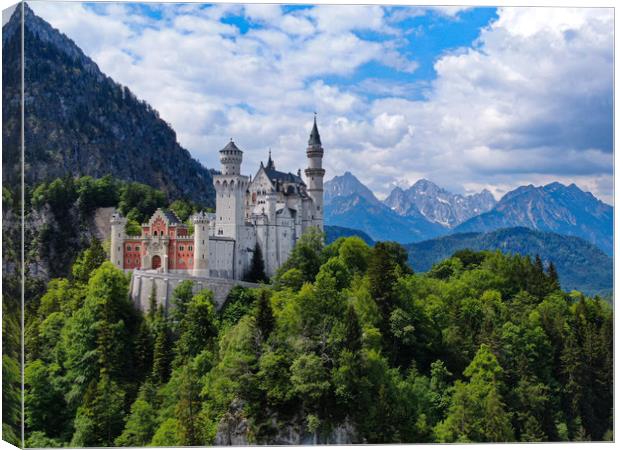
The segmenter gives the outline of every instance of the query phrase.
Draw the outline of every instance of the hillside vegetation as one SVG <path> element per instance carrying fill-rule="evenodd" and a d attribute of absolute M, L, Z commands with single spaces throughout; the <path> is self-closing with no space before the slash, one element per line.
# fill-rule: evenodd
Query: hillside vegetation
<path fill-rule="evenodd" d="M 128 299 L 128 277 L 109 263 L 96 241 L 77 260 L 69 277 L 52 280 L 27 321 L 26 420 L 28 446 L 164 446 L 260 443 L 289 444 L 331 442 L 486 442 L 612 439 L 613 365 L 613 318 L 611 308 L 601 300 L 562 292 L 553 268 L 527 258 L 487 252 L 460 252 L 421 275 L 413 274 L 407 264 L 407 252 L 398 244 L 381 242 L 370 248 L 358 237 L 343 238 L 323 247 L 320 233 L 308 233 L 298 242 L 290 259 L 274 278 L 272 287 L 233 290 L 222 309 L 217 312 L 208 289 L 192 296 L 190 281 L 182 283 L 174 292 L 169 316 L 153 304 L 145 313 L 137 311 Z"/>

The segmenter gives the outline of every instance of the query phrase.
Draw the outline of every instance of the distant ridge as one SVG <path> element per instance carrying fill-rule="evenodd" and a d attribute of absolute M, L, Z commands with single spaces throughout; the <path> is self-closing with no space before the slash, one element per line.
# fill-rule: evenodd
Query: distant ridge
<path fill-rule="evenodd" d="M 455 232 L 484 232 L 503 228 L 520 226 L 542 231 L 549 231 L 561 234 L 580 237 L 596 245 L 609 255 L 613 254 L 613 208 L 599 200 L 590 193 L 582 191 L 574 183 L 568 186 L 555 182 L 544 186 L 536 187 L 532 185 L 520 187 L 506 194 L 491 211 L 472 218 L 455 228 Z"/>
<path fill-rule="evenodd" d="M 174 131 L 149 104 L 137 99 L 129 89 L 118 84 L 101 72 L 96 64 L 70 39 L 37 16 L 25 4 L 25 46 L 26 50 L 25 87 L 26 182 L 31 185 L 59 177 L 89 175 L 97 178 L 110 174 L 120 179 L 145 183 L 164 191 L 171 199 L 184 197 L 208 206 L 214 205 L 214 192 L 210 171 L 192 158 L 189 152 L 179 145 Z M 20 81 L 18 71 L 20 56 L 20 28 L 21 8 L 16 8 L 11 18 L 3 27 L 3 147 L 14 151 L 4 151 L 5 183 L 16 183 L 19 172 L 19 91 Z"/>
<path fill-rule="evenodd" d="M 343 227 L 326 225 L 324 228 L 325 236 L 325 243 L 329 244 L 341 237 L 348 237 L 355 236 L 359 237 L 370 246 L 374 245 L 375 241 L 362 231 L 355 229 Z"/>
<path fill-rule="evenodd" d="M 432 265 L 449 257 L 460 249 L 483 250 L 500 250 L 505 253 L 535 256 L 539 254 L 545 263 L 553 261 L 558 271 L 562 288 L 566 290 L 576 289 L 588 294 L 598 294 L 609 295 L 613 288 L 613 260 L 596 246 L 578 237 L 561 235 L 556 233 L 536 231 L 522 227 L 514 227 L 483 233 L 458 233 L 426 241 L 406 245 L 409 255 L 409 263 L 416 272 L 428 272 Z"/>

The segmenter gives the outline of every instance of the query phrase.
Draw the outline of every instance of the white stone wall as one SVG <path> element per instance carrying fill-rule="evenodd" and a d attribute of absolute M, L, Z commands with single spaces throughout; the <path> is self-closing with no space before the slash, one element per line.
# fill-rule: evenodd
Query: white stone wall
<path fill-rule="evenodd" d="M 122 218 L 119 214 L 114 214 L 110 222 L 111 228 L 111 245 L 110 260 L 115 266 L 122 269 L 123 267 L 123 249 L 124 241 L 126 237 L 125 230 L 126 219 Z"/>
<path fill-rule="evenodd" d="M 214 178 L 214 185 L 216 193 L 216 218 L 215 235 L 218 236 L 228 237 L 236 240 L 238 237 L 239 228 L 243 226 L 245 221 L 245 195 L 249 182 L 249 177 L 238 175 L 216 175 Z"/>
<path fill-rule="evenodd" d="M 193 270 L 193 276 L 209 276 L 209 221 L 204 217 L 197 216 L 193 219 L 194 227 L 194 247 Z"/>
<path fill-rule="evenodd" d="M 220 278 L 228 278 L 233 279 L 234 277 L 233 269 L 234 265 L 234 253 L 235 241 L 229 238 L 221 238 L 216 236 L 209 239 L 209 276 Z"/>
<path fill-rule="evenodd" d="M 168 274 L 164 274 L 147 271 L 133 271 L 130 288 L 131 297 L 135 305 L 143 311 L 148 312 L 150 305 L 150 298 L 154 284 L 156 288 L 157 305 L 163 305 L 166 312 L 173 306 L 171 301 L 173 292 L 180 282 L 190 279 L 193 283 L 193 292 L 196 293 L 204 289 L 210 289 L 214 294 L 214 299 L 218 309 L 222 306 L 229 292 L 235 285 L 239 285 L 247 287 L 257 287 L 260 285 L 240 281 L 206 277 L 190 277 L 186 275 Z"/>

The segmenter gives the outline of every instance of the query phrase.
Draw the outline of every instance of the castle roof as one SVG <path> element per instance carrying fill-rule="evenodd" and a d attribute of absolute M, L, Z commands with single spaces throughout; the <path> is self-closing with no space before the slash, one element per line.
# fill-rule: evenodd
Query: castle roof
<path fill-rule="evenodd" d="M 270 180 L 273 182 L 285 182 L 301 184 L 305 184 L 300 176 L 293 174 L 289 172 L 287 173 L 278 171 L 274 169 L 268 169 L 269 166 L 264 168 L 265 172 Z"/>
<path fill-rule="evenodd" d="M 181 221 L 172 210 L 162 209 L 161 211 L 170 225 L 172 225 L 181 224 Z"/>
<path fill-rule="evenodd" d="M 308 146 L 312 146 L 319 147 L 322 145 L 320 137 L 318 130 L 316 119 L 316 112 L 315 114 L 313 127 L 309 138 L 308 145 Z"/>
<path fill-rule="evenodd" d="M 229 143 L 222 149 L 221 148 L 220 152 L 225 151 L 241 151 L 236 145 L 233 141 L 232 138 Z"/>

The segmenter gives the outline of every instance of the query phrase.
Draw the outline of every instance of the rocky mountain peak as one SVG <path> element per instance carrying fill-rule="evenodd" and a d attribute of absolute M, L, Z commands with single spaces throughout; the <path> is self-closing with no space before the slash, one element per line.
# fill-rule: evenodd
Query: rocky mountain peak
<path fill-rule="evenodd" d="M 406 190 L 393 190 L 384 203 L 401 215 L 406 216 L 420 214 L 430 221 L 446 227 L 451 228 L 476 215 L 487 211 L 493 207 L 496 202 L 492 194 L 488 191 L 466 196 L 451 193 L 426 179 L 420 179 Z"/>
<path fill-rule="evenodd" d="M 354 194 L 358 195 L 371 203 L 377 203 L 379 202 L 371 190 L 362 183 L 350 172 L 346 171 L 343 175 L 335 177 L 325 183 L 324 188 L 324 200 L 326 204 L 330 203 L 337 197 L 346 197 Z"/>

